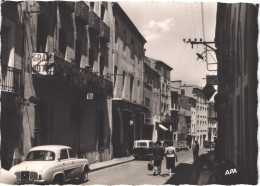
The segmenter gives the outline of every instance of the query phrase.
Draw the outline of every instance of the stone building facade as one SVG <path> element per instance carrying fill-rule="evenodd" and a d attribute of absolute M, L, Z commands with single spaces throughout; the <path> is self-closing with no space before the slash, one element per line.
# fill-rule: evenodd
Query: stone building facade
<path fill-rule="evenodd" d="M 114 96 L 113 99 L 113 149 L 114 157 L 118 157 L 130 155 L 133 148 L 133 140 L 142 139 L 142 133 L 144 121 L 144 115 L 150 110 L 144 106 L 143 93 L 143 72 L 144 50 L 145 39 L 141 34 L 127 15 L 123 10 L 118 3 L 113 3 L 113 21 L 114 35 L 112 40 L 113 58 L 112 62 L 113 70 Z"/>
<path fill-rule="evenodd" d="M 28 1 L 24 2 L 3 2 L 2 7 L 2 53 L 1 58 L 2 74 L 1 125 L 2 143 L 1 154 L 3 167 L 9 169 L 13 163 L 14 152 L 19 153 L 19 162 L 34 145 L 57 144 L 72 146 L 77 153 L 86 157 L 91 163 L 108 160 L 115 156 L 119 149 L 116 145 L 112 133 L 121 135 L 121 131 L 113 131 L 112 113 L 112 105 L 124 104 L 120 108 L 129 120 L 133 120 L 134 127 L 131 140 L 141 138 L 143 118 L 143 113 L 147 110 L 143 105 L 142 69 L 143 65 L 143 47 L 145 40 L 137 30 L 133 31 L 135 27 L 117 3 L 105 2 L 56 2 L 37 2 Z M 124 27 L 128 34 L 124 43 L 120 43 L 123 39 L 123 31 L 120 32 L 118 42 L 116 42 L 116 19 L 120 25 L 119 29 Z M 127 112 L 129 108 L 135 110 L 141 110 L 140 114 L 135 115 L 133 111 Z M 125 142 L 130 137 L 125 135 L 117 138 Z M 125 70 L 125 78 L 121 75 Z M 129 131 L 125 127 L 122 131 Z M 12 138 L 10 134 L 16 134 Z M 122 90 L 123 81 L 125 85 Z M 124 23 L 125 19 L 129 21 Z"/>
<path fill-rule="evenodd" d="M 152 67 L 153 65 L 153 60 L 147 57 L 145 57 L 144 66 L 144 94 L 144 105 L 150 109 L 150 113 L 146 114 L 145 117 L 145 122 L 146 128 L 145 132 L 144 139 L 151 139 L 156 142 L 156 127 L 155 123 L 160 121 L 160 117 L 159 119 L 160 113 L 160 104 L 159 106 L 160 98 L 160 94 L 159 96 L 160 90 L 160 73 Z"/>
<path fill-rule="evenodd" d="M 257 19 L 259 10 L 259 4 L 254 4 L 240 3 L 232 4 L 218 3 L 217 11 L 216 32 L 215 38 L 216 42 L 218 67 L 218 93 L 215 97 L 215 107 L 217 111 L 218 123 L 218 135 L 216 149 L 219 152 L 216 158 L 219 160 L 229 162 L 236 168 L 239 173 L 239 183 L 250 184 L 254 185 L 258 183 L 257 160 L 257 130 L 258 126 L 257 113 L 257 75 L 258 53 L 257 43 L 258 37 L 258 23 Z"/>

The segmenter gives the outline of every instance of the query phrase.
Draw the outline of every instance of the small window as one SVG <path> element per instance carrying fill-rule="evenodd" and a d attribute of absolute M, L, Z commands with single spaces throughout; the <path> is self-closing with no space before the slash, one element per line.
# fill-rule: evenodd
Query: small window
<path fill-rule="evenodd" d="M 82 48 L 81 41 L 77 39 L 76 41 L 75 52 L 75 65 L 78 67 L 80 67 L 81 58 L 82 52 Z"/>
<path fill-rule="evenodd" d="M 118 23 L 119 22 L 115 21 L 115 43 L 117 43 L 118 37 Z"/>
<path fill-rule="evenodd" d="M 66 49 L 66 36 L 64 32 L 63 32 L 61 28 L 59 31 L 59 51 L 63 56 L 64 57 L 65 57 Z"/>
<path fill-rule="evenodd" d="M 93 11 L 94 9 L 95 2 L 90 2 L 90 10 Z"/>
<path fill-rule="evenodd" d="M 181 89 L 181 94 L 182 96 L 185 95 L 185 90 L 183 89 Z"/>
<path fill-rule="evenodd" d="M 127 41 L 126 31 L 124 29 L 123 34 L 123 50 L 125 50 L 126 49 Z"/>
<path fill-rule="evenodd" d="M 76 155 L 73 149 L 69 149 L 69 154 L 70 158 L 76 158 Z"/>
<path fill-rule="evenodd" d="M 89 49 L 89 64 L 92 69 L 94 65 L 94 51 L 91 49 Z"/>
<path fill-rule="evenodd" d="M 62 149 L 60 153 L 60 159 L 68 159 L 68 156 L 67 149 Z"/>
<path fill-rule="evenodd" d="M 114 86 L 116 84 L 117 76 L 118 67 L 116 66 L 114 66 Z"/>
<path fill-rule="evenodd" d="M 101 5 L 101 19 L 103 22 L 104 18 L 105 10 L 105 6 L 103 5 Z"/>
<path fill-rule="evenodd" d="M 135 53 L 135 43 L 134 39 L 131 39 L 131 48 L 132 46 L 131 51 L 131 58 L 134 59 Z"/>
<path fill-rule="evenodd" d="M 122 83 L 122 90 L 124 90 L 125 80 L 126 76 L 126 72 L 124 71 L 123 70 Z"/>
<path fill-rule="evenodd" d="M 100 66 L 99 71 L 100 69 L 100 74 L 102 77 L 104 70 L 104 59 L 101 55 L 100 58 Z"/>
<path fill-rule="evenodd" d="M 139 45 L 138 50 L 138 65 L 140 63 L 141 57 L 141 50 Z"/>

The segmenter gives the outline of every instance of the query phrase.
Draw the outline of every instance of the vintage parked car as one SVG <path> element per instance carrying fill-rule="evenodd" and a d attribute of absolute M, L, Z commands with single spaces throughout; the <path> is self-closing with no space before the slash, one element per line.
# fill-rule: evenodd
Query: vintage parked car
<path fill-rule="evenodd" d="M 90 170 L 89 167 L 89 160 L 81 158 L 83 159 L 78 158 L 72 148 L 67 146 L 57 145 L 44 145 L 42 146 L 38 146 L 33 148 L 29 151 L 25 160 L 21 163 L 11 168 L 10 171 L 16 175 L 16 183 L 19 184 L 62 184 L 66 181 L 72 180 L 73 179 L 80 178 L 82 182 L 86 182 L 88 178 L 88 174 Z"/>
<path fill-rule="evenodd" d="M 141 159 L 139 158 L 145 159 L 143 158 L 148 159 L 152 157 L 152 148 L 154 145 L 153 141 L 151 140 L 136 140 L 135 142 L 134 140 L 133 153 L 135 159 Z"/>
<path fill-rule="evenodd" d="M 179 149 L 178 141 L 173 141 L 173 147 L 175 147 L 176 152 L 177 152 L 181 151 Z"/>
<path fill-rule="evenodd" d="M 179 141 L 178 146 L 179 146 L 179 150 L 189 150 L 189 145 L 188 147 L 187 141 Z"/>

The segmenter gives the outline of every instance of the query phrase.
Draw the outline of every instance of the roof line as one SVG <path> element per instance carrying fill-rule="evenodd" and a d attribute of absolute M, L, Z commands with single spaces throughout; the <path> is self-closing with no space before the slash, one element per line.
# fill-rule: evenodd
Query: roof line
<path fill-rule="evenodd" d="M 137 32 L 139 36 L 143 41 L 145 43 L 147 42 L 143 35 L 142 35 L 135 25 L 132 21 L 128 16 L 126 13 L 119 4 L 120 3 L 115 2 L 114 1 L 113 6 L 115 6 L 115 8 L 119 8 L 118 9 L 123 15 L 127 20 L 129 23 L 130 21 L 130 26 L 132 26 L 133 30 Z"/>

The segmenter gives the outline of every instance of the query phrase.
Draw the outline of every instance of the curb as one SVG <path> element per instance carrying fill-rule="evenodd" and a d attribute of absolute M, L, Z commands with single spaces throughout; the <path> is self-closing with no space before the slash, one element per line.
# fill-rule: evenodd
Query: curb
<path fill-rule="evenodd" d="M 129 159 L 131 160 L 128 160 L 116 163 L 112 164 L 99 167 L 91 169 L 90 167 L 90 172 L 94 172 L 99 170 L 111 167 L 122 164 L 129 162 L 134 161 L 134 159 Z"/>

